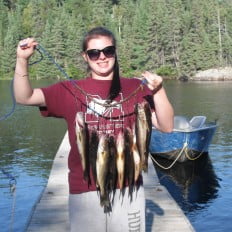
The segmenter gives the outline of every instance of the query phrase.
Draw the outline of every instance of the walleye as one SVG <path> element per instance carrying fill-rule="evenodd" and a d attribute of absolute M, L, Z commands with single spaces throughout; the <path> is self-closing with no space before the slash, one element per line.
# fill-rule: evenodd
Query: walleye
<path fill-rule="evenodd" d="M 107 187 L 110 192 L 115 191 L 117 183 L 117 169 L 116 160 L 117 152 L 115 140 L 113 136 L 110 136 L 109 139 L 109 165 L 108 174 L 107 183 Z"/>
<path fill-rule="evenodd" d="M 109 159 L 110 155 L 108 143 L 109 139 L 108 135 L 104 134 L 102 134 L 99 140 L 99 143 L 97 153 L 96 167 L 97 179 L 97 185 L 100 190 L 100 202 L 101 206 L 104 206 L 104 208 L 110 208 L 110 203 L 109 194 L 106 184 L 108 175 Z"/>
<path fill-rule="evenodd" d="M 116 163 L 117 167 L 118 179 L 119 188 L 122 190 L 124 183 L 124 178 L 125 162 L 124 145 L 125 147 L 123 132 L 120 131 L 118 135 L 117 136 L 116 144 L 117 146 L 117 154 Z"/>
<path fill-rule="evenodd" d="M 132 149 L 133 158 L 134 164 L 134 182 L 136 183 L 141 172 L 140 163 L 141 165 L 140 160 L 140 156 L 137 145 L 136 137 L 135 128 L 135 123 L 133 126 L 132 135 L 133 133 Z"/>
<path fill-rule="evenodd" d="M 136 125 L 135 129 L 136 135 L 136 140 L 140 156 L 141 162 L 141 169 L 146 172 L 147 172 L 148 166 L 148 161 L 149 145 L 151 134 L 152 129 L 151 112 L 149 104 L 146 102 L 142 102 L 144 103 L 140 103 L 136 104 L 135 110 L 136 116 Z"/>
<path fill-rule="evenodd" d="M 127 128 L 124 130 L 125 146 L 124 152 L 125 156 L 125 182 L 126 180 L 129 186 L 129 193 L 132 198 L 132 194 L 134 187 L 134 168 L 135 170 L 133 154 L 132 152 L 133 138 L 132 132 L 130 128 Z"/>
<path fill-rule="evenodd" d="M 87 150 L 88 144 L 87 146 L 88 136 L 88 132 L 87 127 L 84 121 L 84 117 L 83 112 L 77 112 L 76 117 L 76 138 L 77 146 L 80 156 L 81 163 L 83 171 L 83 175 L 84 179 L 85 180 L 89 182 L 90 178 L 89 177 L 89 167 L 87 154 Z"/>
<path fill-rule="evenodd" d="M 93 177 L 95 184 L 97 183 L 97 179 L 96 166 L 97 155 L 99 140 L 99 138 L 96 130 L 94 130 L 90 132 L 89 153 L 89 160 L 92 172 Z"/>

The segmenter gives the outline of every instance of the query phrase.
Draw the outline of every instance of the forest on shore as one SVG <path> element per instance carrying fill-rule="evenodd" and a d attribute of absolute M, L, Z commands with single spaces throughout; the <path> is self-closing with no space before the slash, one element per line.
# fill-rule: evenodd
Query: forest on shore
<path fill-rule="evenodd" d="M 117 39 L 117 50 L 121 75 L 126 77 L 138 76 L 145 70 L 157 73 L 167 78 L 176 79 L 183 76 L 192 76 L 201 70 L 206 70 L 211 68 L 230 67 L 232 63 L 232 0 L 103 0 L 0 0 L 0 79 L 6 79 L 12 77 L 14 71 L 16 55 L 16 47 L 20 39 L 34 36 L 39 43 L 67 73 L 71 77 L 78 79 L 86 76 L 86 65 L 81 55 L 81 44 L 84 33 L 96 26 L 104 26 L 113 31 Z M 45 54 L 43 60 L 37 64 L 30 66 L 30 77 L 38 79 L 43 78 L 63 78 L 62 74 Z M 41 54 L 37 51 L 31 60 L 31 63 L 40 59 Z"/>

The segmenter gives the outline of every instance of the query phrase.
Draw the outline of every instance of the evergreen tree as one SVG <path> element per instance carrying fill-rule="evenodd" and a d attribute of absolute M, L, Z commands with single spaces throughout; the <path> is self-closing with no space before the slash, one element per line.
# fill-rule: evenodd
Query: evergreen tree
<path fill-rule="evenodd" d="M 118 55 L 120 66 L 120 70 L 122 75 L 125 76 L 131 76 L 135 75 L 134 71 L 132 68 L 132 60 L 134 44 L 134 31 L 133 22 L 136 8 L 134 2 L 130 0 L 121 0 L 119 4 L 116 6 L 114 6 L 113 17 L 115 24 L 115 29 L 114 31 L 117 36 L 118 40 Z"/>
<path fill-rule="evenodd" d="M 166 36 L 168 29 L 167 30 L 168 22 L 168 13 L 166 9 L 167 9 L 166 2 L 165 0 L 150 0 L 148 5 L 149 5 L 148 13 L 149 15 L 149 37 L 148 41 L 150 52 L 150 58 L 148 61 L 148 66 L 151 70 L 159 67 L 165 64 L 165 47 L 167 43 L 167 36 Z"/>
<path fill-rule="evenodd" d="M 143 67 L 143 70 L 146 69 L 147 60 L 149 59 L 148 48 L 149 50 L 149 44 L 147 43 L 148 37 L 148 17 L 147 12 L 148 8 L 147 7 L 146 0 L 138 3 L 136 8 L 135 15 L 132 26 L 133 30 L 133 43 L 132 47 L 133 51 L 133 56 L 131 57 L 132 61 L 131 60 L 132 65 L 131 66 L 133 70 L 141 70 L 141 67 Z"/>
<path fill-rule="evenodd" d="M 51 39 L 52 27 L 53 21 L 49 19 L 48 19 L 46 23 L 44 31 L 39 42 L 41 46 L 45 49 L 46 53 L 43 57 L 45 58 L 37 65 L 34 65 L 31 67 L 33 71 L 35 68 L 35 72 L 37 73 L 33 73 L 36 77 L 37 79 L 44 78 L 55 78 L 57 70 L 56 70 L 54 65 L 50 59 L 50 57 L 54 58 L 53 57 L 54 54 L 52 53 L 53 49 L 53 45 L 54 46 Z M 47 56 L 47 52 L 48 54 L 50 56 Z"/>
<path fill-rule="evenodd" d="M 112 9 L 108 7 L 110 6 L 109 5 L 108 1 L 94 0 L 92 0 L 91 7 L 92 5 L 91 11 L 89 16 L 91 20 L 90 24 L 90 28 L 98 26 L 106 26 L 108 23 L 108 21 L 112 13 L 111 14 Z"/>
<path fill-rule="evenodd" d="M 3 0 L 0 0 L 0 46 L 3 46 L 4 35 L 6 34 L 7 26 L 8 23 L 7 18 L 7 7 L 4 5 Z"/>
<path fill-rule="evenodd" d="M 3 47 L 1 59 L 1 67 L 3 74 L 10 73 L 8 74 L 12 75 L 14 70 L 14 65 L 16 57 L 16 51 L 17 43 L 19 39 L 20 29 L 19 24 L 20 26 L 20 16 L 19 14 L 15 14 L 11 12 L 9 12 L 8 15 L 8 22 L 9 22 L 5 37 L 3 43 Z"/>
<path fill-rule="evenodd" d="M 15 49 L 19 39 L 31 36 L 35 37 L 67 72 L 75 78 L 82 78 L 85 74 L 86 67 L 81 54 L 81 44 L 83 33 L 96 26 L 105 26 L 114 32 L 118 42 L 117 51 L 122 75 L 127 76 L 139 75 L 144 69 L 170 74 L 172 70 L 178 71 L 178 75 L 185 74 L 190 75 L 200 70 L 221 66 L 231 65 L 232 61 L 232 4 L 231 0 L 144 0 L 87 0 L 83 1 L 79 0 L 0 0 L 0 54 L 1 58 L 0 65 L 1 75 L 12 75 L 15 59 Z M 41 63 L 30 67 L 31 76 L 43 78 L 63 76 L 47 57 Z M 40 54 L 36 51 L 31 61 L 40 60 Z"/>
<path fill-rule="evenodd" d="M 167 52 L 166 59 L 168 65 L 173 66 L 180 74 L 180 55 L 182 36 L 183 32 L 182 31 L 182 24 L 183 26 L 182 16 L 184 11 L 183 7 L 182 2 L 181 0 L 168 0 L 167 3 L 167 7 L 169 18 L 168 25 L 169 23 L 168 32 L 168 42 L 166 48 Z"/>
<path fill-rule="evenodd" d="M 0 57 L 4 57 L 3 56 L 4 40 L 6 33 L 8 23 L 7 16 L 7 7 L 4 5 L 3 0 L 0 0 Z M 0 62 L 0 76 L 4 75 L 3 74 L 2 62 Z"/>
<path fill-rule="evenodd" d="M 85 31 L 83 19 L 81 14 L 77 15 L 77 16 L 73 15 L 68 18 L 69 22 L 66 29 L 68 35 L 66 41 L 66 59 L 65 63 L 67 68 L 67 72 L 70 77 L 77 78 L 82 78 L 86 75 L 85 72 L 86 68 L 85 63 L 82 56 L 81 57 L 82 47 L 81 49 L 82 44 L 82 40 L 84 35 L 84 31 Z"/>
<path fill-rule="evenodd" d="M 28 32 L 28 36 L 32 36 L 39 39 L 44 30 L 47 18 L 48 18 L 50 13 L 54 10 L 55 10 L 56 6 L 57 5 L 55 0 L 48 0 L 50 1 L 44 0 L 39 1 L 35 0 L 30 0 L 29 4 L 28 5 L 25 9 L 23 14 L 24 22 L 23 20 L 24 30 L 27 34 Z"/>
<path fill-rule="evenodd" d="M 182 60 L 182 64 L 184 67 L 186 72 L 188 72 L 188 70 L 192 70 L 194 72 L 198 70 L 200 70 L 200 66 L 201 66 L 204 59 L 205 54 L 203 54 L 202 45 L 204 38 L 205 33 L 203 25 L 204 19 L 203 14 L 202 3 L 197 0 L 192 3 L 191 22 L 191 24 L 188 32 L 183 41 L 182 46 L 183 44 L 182 57 L 181 55 Z"/>

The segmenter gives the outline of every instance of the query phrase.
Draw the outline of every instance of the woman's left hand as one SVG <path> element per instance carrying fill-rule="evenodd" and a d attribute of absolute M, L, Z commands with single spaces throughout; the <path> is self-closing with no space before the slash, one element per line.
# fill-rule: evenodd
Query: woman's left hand
<path fill-rule="evenodd" d="M 143 74 L 142 72 L 142 77 L 144 77 L 147 81 L 147 85 L 150 90 L 154 93 L 155 93 L 160 89 L 162 88 L 163 78 L 160 76 L 156 74 L 151 73 L 147 71 L 146 70 Z"/>

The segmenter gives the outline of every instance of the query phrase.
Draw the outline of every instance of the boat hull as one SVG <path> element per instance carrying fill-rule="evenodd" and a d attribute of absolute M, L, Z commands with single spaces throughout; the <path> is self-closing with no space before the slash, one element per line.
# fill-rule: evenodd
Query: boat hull
<path fill-rule="evenodd" d="M 213 123 L 205 126 L 203 128 L 185 131 L 183 130 L 176 130 L 170 133 L 164 133 L 157 130 L 153 128 L 149 147 L 150 153 L 155 154 L 170 159 L 175 160 L 179 155 L 178 161 L 183 162 L 187 160 L 191 160 L 196 158 L 200 155 L 204 153 L 208 153 L 209 145 L 210 145 L 217 126 Z"/>

